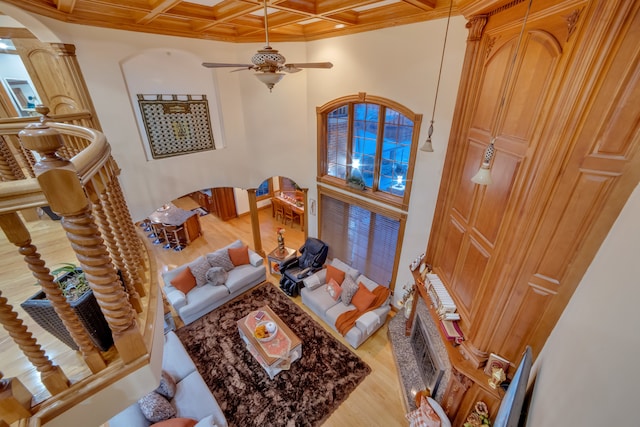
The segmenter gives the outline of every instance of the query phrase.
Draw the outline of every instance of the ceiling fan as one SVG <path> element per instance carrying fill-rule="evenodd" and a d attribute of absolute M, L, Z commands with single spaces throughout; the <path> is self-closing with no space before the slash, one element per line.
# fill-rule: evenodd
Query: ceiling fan
<path fill-rule="evenodd" d="M 293 73 L 301 71 L 304 68 L 330 68 L 334 65 L 330 62 L 308 63 L 291 63 L 287 64 L 285 57 L 269 45 L 269 40 L 267 16 L 267 2 L 264 0 L 265 39 L 266 37 L 265 47 L 254 54 L 251 60 L 252 64 L 241 64 L 215 63 L 205 62 L 201 64 L 205 67 L 210 68 L 241 67 L 232 71 L 251 70 L 256 70 L 255 76 L 269 88 L 270 92 L 276 83 L 277 83 L 285 76 L 282 72 Z"/>

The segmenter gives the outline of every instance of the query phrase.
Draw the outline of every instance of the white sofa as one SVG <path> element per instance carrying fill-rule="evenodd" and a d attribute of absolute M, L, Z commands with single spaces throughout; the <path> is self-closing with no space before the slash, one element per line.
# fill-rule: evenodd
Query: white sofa
<path fill-rule="evenodd" d="M 163 351 L 162 369 L 170 375 L 176 381 L 176 392 L 174 398 L 169 402 L 176 410 L 176 418 L 190 418 L 200 421 L 195 427 L 227 427 L 227 421 L 220 407 L 197 370 L 193 362 L 175 333 L 171 331 L 165 335 L 165 341 Z M 138 404 L 135 403 L 109 420 L 108 427 L 149 427 L 152 423 L 145 418 Z"/>
<path fill-rule="evenodd" d="M 326 283 L 326 267 L 303 280 L 304 286 L 301 291 L 302 302 L 336 331 L 335 323 L 339 315 L 347 311 L 355 310 L 355 306 L 351 304 L 347 305 L 342 302 L 340 298 L 336 301 L 328 293 Z M 358 318 L 354 326 L 344 336 L 346 340 L 353 348 L 357 348 L 377 330 L 383 325 L 390 310 L 390 297 L 379 307 L 365 313 Z M 371 291 L 379 285 L 338 259 L 334 258 L 330 264 L 338 269 L 342 270 L 353 278 L 356 284 L 360 282 Z"/>
<path fill-rule="evenodd" d="M 263 258 L 249 248 L 249 264 L 239 265 L 228 271 L 228 277 L 224 285 L 216 286 L 209 284 L 193 288 L 186 295 L 171 285 L 171 281 L 188 266 L 207 256 L 204 255 L 193 261 L 161 274 L 165 283 L 164 290 L 167 299 L 185 324 L 189 324 L 223 304 L 256 285 L 266 280 L 266 269 Z M 240 239 L 218 250 L 226 250 L 230 248 L 238 248 L 245 245 Z"/>

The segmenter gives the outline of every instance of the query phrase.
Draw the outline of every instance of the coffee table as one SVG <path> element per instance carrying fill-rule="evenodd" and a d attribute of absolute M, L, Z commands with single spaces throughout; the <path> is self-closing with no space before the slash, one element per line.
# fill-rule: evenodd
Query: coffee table
<path fill-rule="evenodd" d="M 247 349 L 262 367 L 272 380 L 281 370 L 288 370 L 291 364 L 297 360 L 302 356 L 302 342 L 276 314 L 271 310 L 269 306 L 264 306 L 258 310 L 251 312 L 246 316 L 237 321 L 239 333 L 246 345 Z M 262 321 L 272 321 L 277 325 L 278 329 L 275 336 L 271 341 L 265 342 L 258 341 L 254 335 L 256 325 Z M 261 310 L 264 314 L 261 320 L 256 319 L 256 315 Z"/>

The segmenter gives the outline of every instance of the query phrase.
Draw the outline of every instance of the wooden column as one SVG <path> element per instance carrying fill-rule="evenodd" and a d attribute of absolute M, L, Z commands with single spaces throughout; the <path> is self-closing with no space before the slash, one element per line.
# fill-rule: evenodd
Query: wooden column
<path fill-rule="evenodd" d="M 41 159 L 35 166 L 36 177 L 53 211 L 62 217 L 61 223 L 90 285 L 113 334 L 115 345 L 123 361 L 128 364 L 148 352 L 136 323 L 135 313 L 119 280 L 114 266 L 91 212 L 90 203 L 72 163 L 58 156 L 56 152 L 62 145 L 62 139 L 56 130 L 48 127 L 45 122 L 29 126 L 19 133 L 24 146 L 40 153 Z"/>
<path fill-rule="evenodd" d="M 0 290 L 0 322 L 31 363 L 40 373 L 42 382 L 50 393 L 54 395 L 68 389 L 70 385 L 69 381 L 61 368 L 53 364 L 24 324 L 7 300 Z"/>
<path fill-rule="evenodd" d="M 305 226 L 304 228 L 304 232 L 305 242 L 308 237 L 309 221 L 309 217 L 308 210 L 309 212 L 308 197 L 308 188 L 302 188 L 301 191 L 303 191 L 304 198 L 303 202 L 304 210 L 304 222 Z"/>
<path fill-rule="evenodd" d="M 254 250 L 263 257 L 267 256 L 266 255 L 262 247 L 262 243 L 261 239 L 260 230 L 259 215 L 257 205 L 256 188 L 247 189 L 250 210 L 251 220 L 252 232 L 254 243 Z"/>
<path fill-rule="evenodd" d="M 58 285 L 43 261 L 35 246 L 31 244 L 30 234 L 16 213 L 0 214 L 0 226 L 10 242 L 19 247 L 19 251 L 24 257 L 25 262 L 36 278 L 47 298 L 80 350 L 86 363 L 93 373 L 98 372 L 105 368 L 106 364 L 98 349 L 94 344 L 76 313 L 70 306 Z"/>

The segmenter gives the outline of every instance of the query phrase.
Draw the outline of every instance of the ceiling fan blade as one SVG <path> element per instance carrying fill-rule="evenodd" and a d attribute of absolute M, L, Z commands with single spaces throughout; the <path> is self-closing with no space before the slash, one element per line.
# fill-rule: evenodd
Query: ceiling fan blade
<path fill-rule="evenodd" d="M 248 70 L 256 69 L 256 67 L 252 66 L 245 66 L 247 67 L 238 68 L 230 71 L 233 72 Z"/>
<path fill-rule="evenodd" d="M 333 64 L 330 62 L 322 62 L 318 63 L 299 63 L 285 64 L 284 67 L 287 68 L 332 68 Z"/>
<path fill-rule="evenodd" d="M 206 62 L 201 64 L 204 65 L 202 66 L 209 68 L 214 68 L 235 67 L 240 67 L 251 68 L 255 66 L 252 64 L 240 64 L 220 63 L 210 63 Z"/>

